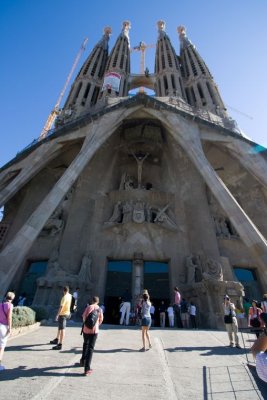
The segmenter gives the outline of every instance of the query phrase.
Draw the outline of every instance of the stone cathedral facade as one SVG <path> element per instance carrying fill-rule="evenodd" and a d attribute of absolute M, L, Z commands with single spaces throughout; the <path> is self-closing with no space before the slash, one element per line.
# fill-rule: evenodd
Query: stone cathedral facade
<path fill-rule="evenodd" d="M 126 21 L 111 51 L 109 47 L 110 27 L 105 28 L 103 36 L 95 46 L 76 77 L 64 106 L 57 117 L 55 128 L 44 139 L 35 141 L 0 170 L 0 197 L 4 212 L 0 227 L 0 261 L 1 295 L 9 288 L 26 293 L 31 303 L 52 308 L 57 306 L 63 286 L 67 284 L 73 289 L 80 286 L 80 298 L 85 303 L 90 295 L 98 294 L 106 306 L 106 322 L 114 322 L 118 297 L 128 288 L 134 301 L 144 288 L 148 289 L 155 306 L 163 299 L 166 303 L 173 302 L 173 287 L 178 286 L 183 296 L 197 304 L 200 326 L 213 328 L 222 326 L 222 298 L 227 292 L 236 303 L 242 301 L 242 296 L 259 297 L 267 290 L 267 174 L 266 151 L 242 135 L 236 124 L 228 114 L 216 84 L 206 64 L 196 48 L 188 38 L 184 27 L 179 26 L 180 51 L 178 56 L 165 30 L 165 21 L 159 21 L 155 53 L 155 68 L 153 73 L 135 74 L 131 72 L 131 51 L 129 39 L 130 22 Z M 141 88 L 135 95 L 128 95 L 134 88 Z M 145 94 L 148 88 L 154 95 Z"/>

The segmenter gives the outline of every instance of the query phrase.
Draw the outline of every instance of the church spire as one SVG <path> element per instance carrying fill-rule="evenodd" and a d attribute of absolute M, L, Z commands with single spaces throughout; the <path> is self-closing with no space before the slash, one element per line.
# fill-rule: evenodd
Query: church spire
<path fill-rule="evenodd" d="M 128 95 L 128 80 L 130 73 L 130 46 L 129 31 L 131 27 L 130 21 L 124 21 L 123 24 L 122 31 L 117 40 L 114 46 L 108 59 L 102 90 L 100 97 L 110 96 L 117 97 L 123 97 Z"/>
<path fill-rule="evenodd" d="M 184 26 L 179 26 L 177 30 L 179 34 L 180 44 L 180 58 L 182 74 L 184 79 L 185 90 L 187 102 L 193 106 L 203 108 L 223 117 L 228 117 L 225 106 L 223 102 L 217 87 L 207 66 L 190 40 L 186 37 L 186 30 Z"/>
<path fill-rule="evenodd" d="M 182 80 L 180 68 L 177 56 L 175 51 L 168 36 L 165 31 L 165 22 L 161 20 L 157 21 L 158 31 L 158 38 L 156 48 L 155 68 L 156 80 L 156 92 L 157 96 L 175 96 L 184 97 L 183 89 L 182 84 Z"/>
<path fill-rule="evenodd" d="M 73 84 L 69 95 L 64 106 L 61 118 L 65 118 L 65 120 L 69 113 L 69 120 L 73 117 L 78 118 L 76 117 L 87 112 L 90 108 L 96 104 L 99 92 L 102 85 L 104 73 L 108 57 L 108 44 L 110 35 L 112 31 L 110 27 L 105 27 L 103 35 L 100 41 L 97 43 L 84 63 Z"/>

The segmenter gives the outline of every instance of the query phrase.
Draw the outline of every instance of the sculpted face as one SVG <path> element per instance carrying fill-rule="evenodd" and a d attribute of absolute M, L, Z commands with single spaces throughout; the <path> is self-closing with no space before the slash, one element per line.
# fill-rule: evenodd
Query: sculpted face
<path fill-rule="evenodd" d="M 164 31 L 165 29 L 165 25 L 166 27 L 165 21 L 161 20 L 160 19 L 157 23 L 158 28 L 160 31 Z"/>

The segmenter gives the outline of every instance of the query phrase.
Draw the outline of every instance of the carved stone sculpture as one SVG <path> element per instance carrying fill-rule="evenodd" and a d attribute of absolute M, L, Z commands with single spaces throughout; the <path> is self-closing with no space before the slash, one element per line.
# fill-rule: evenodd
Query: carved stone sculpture
<path fill-rule="evenodd" d="M 79 280 L 82 282 L 87 283 L 91 283 L 92 281 L 92 259 L 87 253 L 83 256 L 80 269 L 78 276 Z"/>
<path fill-rule="evenodd" d="M 47 221 L 42 231 L 42 235 L 46 235 L 55 236 L 62 230 L 64 226 L 63 213 L 62 207 L 58 207 L 60 208 L 56 209 L 49 219 Z"/>
<path fill-rule="evenodd" d="M 172 230 L 177 230 L 177 226 L 175 222 L 167 215 L 166 210 L 168 209 L 169 205 L 169 204 L 163 208 L 158 210 L 157 214 L 154 220 L 154 223 L 156 223 L 164 227 L 165 228 Z"/>
<path fill-rule="evenodd" d="M 205 266 L 205 270 L 202 274 L 203 278 L 203 280 L 210 280 L 223 281 L 223 276 L 222 267 L 220 263 L 214 259 L 208 258 L 206 261 Z"/>
<path fill-rule="evenodd" d="M 123 202 L 119 201 L 115 204 L 114 209 L 112 215 L 110 218 L 105 224 L 112 225 L 110 224 L 118 223 L 122 221 L 122 203 Z"/>
<path fill-rule="evenodd" d="M 123 218 L 122 223 L 132 222 L 133 205 L 131 200 L 130 202 L 125 202 L 122 207 Z"/>
<path fill-rule="evenodd" d="M 141 223 L 145 222 L 145 203 L 141 201 L 137 201 L 134 205 L 133 210 L 133 221 L 137 223 Z"/>

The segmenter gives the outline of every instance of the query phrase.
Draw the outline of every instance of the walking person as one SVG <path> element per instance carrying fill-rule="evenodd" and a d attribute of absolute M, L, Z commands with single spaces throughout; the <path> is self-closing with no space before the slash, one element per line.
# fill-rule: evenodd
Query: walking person
<path fill-rule="evenodd" d="M 149 295 L 145 292 L 142 296 L 143 301 L 142 302 L 142 306 L 141 313 L 142 319 L 141 323 L 142 329 L 142 337 L 143 347 L 139 350 L 142 351 L 146 351 L 146 339 L 148 342 L 148 349 L 152 348 L 149 332 L 148 332 L 151 325 L 151 315 L 150 313 L 151 303 L 149 299 Z"/>
<path fill-rule="evenodd" d="M 231 303 L 228 295 L 225 295 L 224 298 L 223 308 L 224 310 L 224 319 L 225 325 L 228 335 L 230 342 L 229 347 L 234 347 L 234 342 L 237 349 L 242 347 L 239 344 L 238 329 L 238 325 L 235 311 L 235 307 L 234 303 Z"/>
<path fill-rule="evenodd" d="M 70 287 L 66 286 L 63 289 L 63 294 L 64 294 L 61 300 L 59 309 L 58 310 L 55 320 L 58 321 L 58 328 L 57 337 L 49 342 L 51 343 L 49 344 L 55 344 L 55 346 L 51 348 L 54 350 L 61 350 L 65 336 L 65 331 L 66 327 L 67 319 L 69 319 L 71 315 L 70 310 L 72 300 L 72 296 L 69 292 L 69 288 Z"/>
<path fill-rule="evenodd" d="M 190 319 L 191 325 L 193 329 L 197 329 L 196 316 L 196 305 L 191 300 L 189 309 Z"/>
<path fill-rule="evenodd" d="M 168 318 L 169 322 L 169 327 L 174 327 L 174 310 L 172 305 L 170 304 L 168 308 L 167 309 Z"/>
<path fill-rule="evenodd" d="M 123 325 L 125 317 L 126 315 L 126 326 L 130 325 L 129 324 L 129 322 L 131 307 L 131 297 L 128 289 L 127 288 L 122 297 L 122 302 L 123 302 L 120 308 L 121 315 L 120 320 L 120 325 Z"/>
<path fill-rule="evenodd" d="M 2 365 L 2 361 L 4 352 L 7 342 L 8 338 L 11 334 L 12 330 L 12 318 L 13 306 L 12 302 L 15 298 L 15 294 L 12 292 L 7 292 L 5 299 L 0 305 L 0 371 L 2 371 L 6 368 Z"/>
<path fill-rule="evenodd" d="M 91 367 L 92 358 L 96 341 L 98 336 L 99 331 L 99 327 L 103 321 L 103 313 L 101 307 L 99 307 L 99 297 L 94 296 L 90 305 L 88 305 L 83 313 L 82 317 L 84 322 L 89 314 L 95 310 L 99 311 L 98 312 L 98 318 L 94 326 L 90 330 L 84 323 L 82 330 L 84 342 L 83 345 L 83 349 L 82 356 L 80 360 L 80 365 L 84 367 L 84 375 L 89 376 L 93 371 Z"/>

